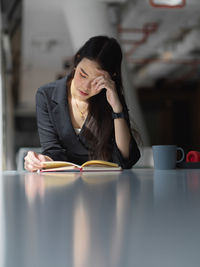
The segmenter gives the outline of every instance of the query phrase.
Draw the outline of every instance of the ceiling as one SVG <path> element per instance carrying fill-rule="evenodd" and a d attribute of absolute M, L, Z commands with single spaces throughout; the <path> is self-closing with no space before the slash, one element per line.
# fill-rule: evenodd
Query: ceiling
<path fill-rule="evenodd" d="M 132 73 L 132 79 L 133 85 L 137 88 L 144 87 L 152 87 L 159 80 L 166 79 L 170 81 L 193 81 L 198 82 L 200 75 L 200 46 L 199 42 L 200 38 L 200 0 L 181 0 L 185 2 L 182 8 L 157 8 L 152 6 L 150 2 L 154 0 L 104 0 L 111 8 L 114 7 L 115 16 L 117 12 L 116 27 L 118 28 L 119 36 L 125 56 Z M 56 65 L 52 52 L 50 56 L 42 50 L 42 56 L 38 52 L 34 54 L 35 48 L 38 48 L 39 44 L 38 40 L 30 41 L 33 39 L 33 35 L 40 38 L 37 31 L 47 34 L 44 37 L 52 39 L 52 36 L 49 37 L 49 26 L 46 30 L 45 25 L 50 25 L 53 30 L 53 34 L 57 33 L 56 37 L 61 46 L 58 50 L 60 54 L 64 51 L 67 55 L 71 55 L 73 50 L 69 38 L 59 40 L 60 29 L 67 31 L 66 27 L 62 26 L 64 23 L 58 9 L 58 4 L 51 0 L 51 5 L 47 5 L 38 0 L 33 3 L 29 12 L 24 12 L 25 19 L 28 15 L 29 20 L 24 27 L 24 36 L 27 36 L 24 42 L 30 45 L 24 45 L 24 51 L 28 51 L 29 58 L 32 52 L 34 60 L 30 60 L 32 65 L 37 59 L 41 66 L 41 60 L 48 66 L 52 66 L 52 60 L 55 64 L 54 68 L 58 70 L 62 62 Z M 21 0 L 13 0 L 11 1 L 1 0 L 2 8 L 3 12 L 8 13 L 7 22 L 13 21 L 13 23 L 6 23 L 11 26 L 11 34 L 20 21 Z M 26 10 L 27 4 L 33 2 L 30 0 L 23 1 L 24 6 L 23 10 Z M 44 14 L 46 24 L 42 24 L 40 19 L 44 20 Z M 57 14 L 57 18 L 52 23 L 52 18 Z M 34 13 L 38 15 L 36 21 Z M 46 39 L 41 41 L 39 42 L 45 42 Z M 17 11 L 14 14 L 13 10 Z M 48 63 L 51 59 L 51 64 Z M 28 67 L 30 68 L 30 61 Z M 34 8 L 35 12 L 32 12 Z"/>
<path fill-rule="evenodd" d="M 185 6 L 181 8 L 158 8 L 154 7 L 150 4 L 150 0 L 132 0 L 123 5 L 121 12 L 119 31 L 121 43 L 129 65 L 132 71 L 133 83 L 136 87 L 147 86 L 153 86 L 157 80 L 165 79 L 174 81 L 175 80 L 199 81 L 200 73 L 200 15 L 200 0 L 186 0 Z"/>

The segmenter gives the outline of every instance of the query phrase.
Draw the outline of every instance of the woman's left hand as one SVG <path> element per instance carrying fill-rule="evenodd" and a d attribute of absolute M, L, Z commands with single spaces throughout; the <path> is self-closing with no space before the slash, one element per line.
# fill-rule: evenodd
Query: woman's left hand
<path fill-rule="evenodd" d="M 100 73 L 101 75 L 96 78 L 92 83 L 92 87 L 93 85 L 95 89 L 100 92 L 101 90 L 106 89 L 106 95 L 108 103 L 110 104 L 113 110 L 113 111 L 117 113 L 122 111 L 123 108 L 118 96 L 116 88 L 115 83 L 111 78 L 108 72 L 107 72 L 103 70 L 96 69 L 96 71 Z"/>

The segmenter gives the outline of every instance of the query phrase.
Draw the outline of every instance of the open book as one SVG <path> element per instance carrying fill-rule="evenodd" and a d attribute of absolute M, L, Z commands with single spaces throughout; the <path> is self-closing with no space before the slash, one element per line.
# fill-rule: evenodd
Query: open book
<path fill-rule="evenodd" d="M 91 160 L 86 162 L 81 165 L 78 165 L 70 162 L 60 161 L 48 161 L 41 163 L 43 164 L 43 168 L 39 171 L 42 172 L 63 172 L 70 171 L 68 172 L 75 171 L 81 171 L 79 172 L 86 171 L 118 171 L 123 169 L 118 165 L 118 164 L 106 161 L 98 160 Z"/>

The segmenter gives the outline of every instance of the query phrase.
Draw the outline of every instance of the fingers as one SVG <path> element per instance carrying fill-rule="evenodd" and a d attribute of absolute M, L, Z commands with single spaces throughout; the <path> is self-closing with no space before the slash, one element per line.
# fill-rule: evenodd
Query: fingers
<path fill-rule="evenodd" d="M 98 79 L 95 79 L 94 83 L 93 84 L 93 85 L 95 89 L 95 90 L 99 91 L 103 89 L 103 88 L 107 88 L 105 86 L 105 81 L 102 77 L 98 77 Z"/>
<path fill-rule="evenodd" d="M 108 89 L 112 89 L 112 91 L 115 87 L 115 82 L 109 78 L 107 78 L 104 76 L 98 76 L 97 79 L 96 77 L 92 83 L 92 86 L 98 91 L 102 90 L 104 88 Z"/>
<path fill-rule="evenodd" d="M 40 161 L 41 162 L 47 161 L 46 160 L 46 156 L 41 154 L 38 154 L 38 158 Z"/>
<path fill-rule="evenodd" d="M 24 168 L 27 170 L 32 172 L 42 168 L 42 162 L 47 160 L 46 159 L 45 156 L 41 154 L 37 154 L 36 152 L 30 151 L 29 151 L 24 159 Z"/>
<path fill-rule="evenodd" d="M 53 161 L 50 157 L 40 154 L 38 154 L 38 157 L 41 162 L 41 167 L 42 165 L 41 169 L 43 166 L 43 162 L 48 161 Z"/>

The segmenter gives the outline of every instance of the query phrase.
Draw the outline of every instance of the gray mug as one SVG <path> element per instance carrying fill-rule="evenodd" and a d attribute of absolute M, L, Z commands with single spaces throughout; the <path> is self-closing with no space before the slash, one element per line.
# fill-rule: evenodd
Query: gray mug
<path fill-rule="evenodd" d="M 153 152 L 154 168 L 158 170 L 162 170 L 175 169 L 176 167 L 176 163 L 182 162 L 184 159 L 185 155 L 184 150 L 180 147 L 175 146 L 177 145 L 154 145 L 156 146 L 152 146 Z M 177 151 L 181 151 L 182 156 L 181 157 L 178 161 L 177 158 Z"/>

